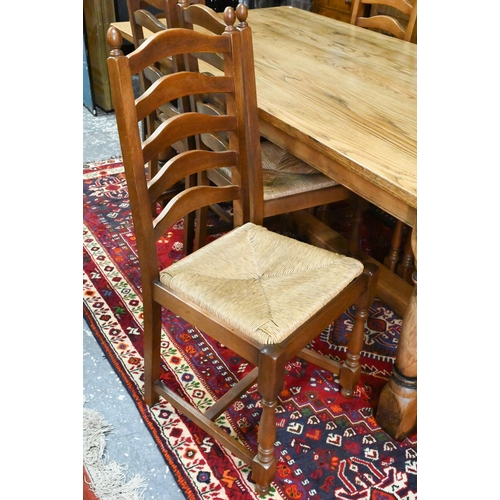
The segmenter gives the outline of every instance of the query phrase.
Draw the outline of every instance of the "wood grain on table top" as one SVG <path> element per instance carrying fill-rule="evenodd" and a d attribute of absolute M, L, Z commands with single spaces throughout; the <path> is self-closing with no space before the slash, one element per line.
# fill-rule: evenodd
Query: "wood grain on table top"
<path fill-rule="evenodd" d="M 261 117 L 396 196 L 416 209 L 416 165 L 417 143 L 416 98 L 416 45 L 329 18 L 298 9 L 279 7 L 249 12 L 248 21 L 253 33 L 259 111 Z"/>

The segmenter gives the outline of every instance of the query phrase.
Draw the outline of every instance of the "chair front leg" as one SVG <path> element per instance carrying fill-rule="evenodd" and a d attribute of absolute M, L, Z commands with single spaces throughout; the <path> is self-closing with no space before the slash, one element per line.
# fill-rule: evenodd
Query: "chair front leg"
<path fill-rule="evenodd" d="M 252 469 L 252 477 L 256 484 L 256 491 L 258 495 L 266 495 L 269 491 L 270 483 L 275 479 L 277 460 L 274 451 L 274 444 L 276 440 L 276 420 L 275 411 L 277 404 L 278 397 L 284 386 L 284 374 L 285 370 L 283 362 L 279 360 L 270 353 L 274 349 L 263 350 L 260 357 L 259 366 L 258 389 L 261 396 L 262 413 L 259 424 L 258 439 L 258 450 L 253 460 Z"/>
<path fill-rule="evenodd" d="M 340 376 L 341 394 L 345 397 L 351 397 L 358 382 L 361 374 L 360 355 L 364 342 L 364 330 L 369 314 L 369 308 L 373 302 L 377 283 L 378 273 L 378 268 L 372 264 L 365 264 L 365 269 L 364 273 L 368 276 L 368 282 L 366 291 L 357 303 L 358 308 L 356 313 L 354 325 L 349 340 L 346 359 L 340 371 Z"/>
<path fill-rule="evenodd" d="M 354 326 L 349 339 L 348 348 L 346 359 L 340 371 L 340 376 L 341 394 L 345 397 L 351 397 L 360 377 L 361 367 L 359 360 L 361 351 L 364 341 L 364 329 L 368 315 L 368 308 L 358 308 L 356 313 Z"/>

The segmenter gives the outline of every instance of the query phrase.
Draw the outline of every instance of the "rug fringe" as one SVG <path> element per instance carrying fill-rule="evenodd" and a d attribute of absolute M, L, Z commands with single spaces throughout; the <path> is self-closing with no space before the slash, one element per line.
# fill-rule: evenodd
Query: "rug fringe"
<path fill-rule="evenodd" d="M 106 434 L 113 431 L 112 426 L 95 410 L 83 408 L 83 462 L 91 481 L 90 488 L 100 500 L 142 500 L 144 496 L 144 490 L 147 485 L 145 481 L 140 475 L 136 475 L 127 482 L 123 467 L 108 459 L 106 451 Z"/>
<path fill-rule="evenodd" d="M 88 161 L 83 163 L 83 169 L 91 167 L 89 166 L 99 165 L 103 165 L 109 163 L 115 163 L 122 162 L 122 159 L 123 160 L 121 155 L 116 155 L 118 156 L 113 156 L 106 160 L 96 160 Z"/>

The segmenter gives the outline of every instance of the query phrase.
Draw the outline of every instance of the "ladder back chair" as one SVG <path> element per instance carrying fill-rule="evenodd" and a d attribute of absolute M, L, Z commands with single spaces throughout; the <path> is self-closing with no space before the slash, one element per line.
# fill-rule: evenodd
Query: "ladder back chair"
<path fill-rule="evenodd" d="M 276 144 L 260 136 L 258 121 L 249 124 L 249 131 L 254 149 L 260 140 L 260 159 L 262 175 L 255 178 L 255 193 L 263 193 L 254 197 L 255 204 L 251 219 L 261 225 L 266 218 L 304 209 L 313 209 L 319 206 L 348 200 L 355 207 L 358 200 L 357 196 L 346 188 Z M 165 0 L 169 5 L 167 12 L 167 24 L 169 28 L 180 27 L 218 34 L 222 33 L 225 28 L 222 18 L 200 2 L 189 0 Z M 218 55 L 205 55 L 199 54 L 189 59 L 190 70 L 213 74 L 222 70 L 222 58 Z M 214 115 L 224 112 L 224 97 L 211 95 L 197 96 L 195 105 L 197 111 Z M 231 171 L 228 167 L 207 172 L 206 179 L 198 182 L 210 182 L 216 185 L 226 185 L 231 183 Z M 195 248 L 204 245 L 206 239 L 207 217 L 205 211 L 195 217 L 198 221 Z M 227 138 L 223 132 L 208 138 L 212 148 L 218 147 L 220 151 L 227 148 Z M 350 253 L 354 255 L 358 250 L 360 214 L 352 232 L 350 240 Z M 254 84 L 255 79 L 253 58 L 246 61 L 244 71 L 248 73 L 247 85 Z M 246 19 L 240 28 L 244 37 L 251 37 L 250 31 L 246 31 Z M 250 89 L 249 96 L 255 96 L 255 89 Z M 256 100 L 251 106 L 256 106 Z"/>
<path fill-rule="evenodd" d="M 407 41 L 415 40 L 416 32 L 417 6 L 417 0 L 354 0 L 354 2 L 351 19 L 351 24 L 374 30 L 379 30 L 383 32 L 388 33 L 397 38 Z M 407 19 L 406 26 L 401 21 L 402 18 Z"/>
<path fill-rule="evenodd" d="M 258 494 L 266 494 L 276 474 L 277 458 L 274 451 L 276 432 L 275 411 L 279 395 L 283 389 L 286 363 L 297 356 L 339 375 L 343 395 L 351 396 L 360 377 L 360 352 L 363 345 L 365 324 L 376 286 L 377 269 L 352 258 L 324 250 L 270 231 L 249 221 L 252 179 L 260 159 L 259 142 L 255 151 L 249 149 L 248 121 L 257 119 L 255 84 L 243 69 L 253 61 L 250 28 L 246 26 L 247 9 L 242 3 L 235 12 L 230 6 L 224 12 L 225 31 L 220 35 L 206 34 L 183 28 L 169 29 L 155 34 L 127 57 L 120 50 L 122 40 L 119 31 L 111 26 L 106 37 L 111 48 L 108 66 L 140 265 L 144 326 L 144 399 L 149 406 L 156 404 L 161 397 L 251 467 Z M 164 371 L 161 346 L 162 308 L 178 315 L 246 360 L 254 368 L 204 413 L 170 386 L 170 374 Z M 205 205 L 233 201 L 235 229 L 164 269 L 160 269 L 157 240 L 186 213 Z M 224 54 L 224 69 L 221 75 L 209 76 L 197 72 L 183 71 L 163 76 L 142 95 L 135 100 L 131 77 L 156 61 L 193 53 Z M 217 425 L 216 420 L 248 389 L 256 383 L 261 397 L 261 414 L 258 432 L 258 449 L 252 451 Z M 225 113 L 213 116 L 194 111 L 184 112 L 163 122 L 149 138 L 142 140 L 138 124 L 142 119 L 164 103 L 187 96 L 205 95 L 210 93 L 225 94 Z M 308 344 L 349 307 L 355 303 L 357 308 L 345 362 L 340 363 L 307 349 Z M 228 147 L 223 151 L 213 151 L 206 145 L 173 155 L 152 180 L 148 180 L 144 167 L 150 158 L 168 145 L 187 137 L 202 137 L 219 132 L 227 133 Z M 222 167 L 232 168 L 231 183 L 224 186 L 204 185 L 187 188 L 177 195 L 158 213 L 151 208 L 166 187 L 191 174 Z"/>

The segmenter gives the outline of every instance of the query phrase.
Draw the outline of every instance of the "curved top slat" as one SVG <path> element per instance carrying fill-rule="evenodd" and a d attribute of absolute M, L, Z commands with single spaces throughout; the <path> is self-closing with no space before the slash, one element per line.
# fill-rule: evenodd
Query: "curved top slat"
<path fill-rule="evenodd" d="M 141 9 L 134 12 L 134 18 L 136 23 L 154 33 L 167 29 L 167 26 L 160 21 L 152 14 L 145 10 Z"/>
<path fill-rule="evenodd" d="M 226 25 L 219 16 L 215 14 L 213 10 L 202 4 L 193 4 L 184 8 L 184 20 L 189 23 L 201 26 L 215 34 L 221 34 L 225 31 Z"/>
<path fill-rule="evenodd" d="M 406 33 L 404 29 L 400 23 L 394 18 L 388 16 L 382 15 L 378 15 L 368 18 L 358 18 L 357 25 L 364 28 L 373 29 L 380 29 L 388 32 L 400 39 L 404 39 Z"/>
<path fill-rule="evenodd" d="M 132 53 L 127 56 L 129 62 L 131 74 L 133 75 L 138 73 L 148 66 L 159 60 L 169 57 L 186 53 L 199 52 L 216 52 L 223 53 L 231 51 L 231 41 L 229 37 L 221 36 L 216 36 L 182 28 L 173 28 L 160 32 L 156 33 L 154 37 L 149 38 L 137 49 Z M 179 37 L 175 31 L 180 30 L 184 32 L 182 37 Z"/>

